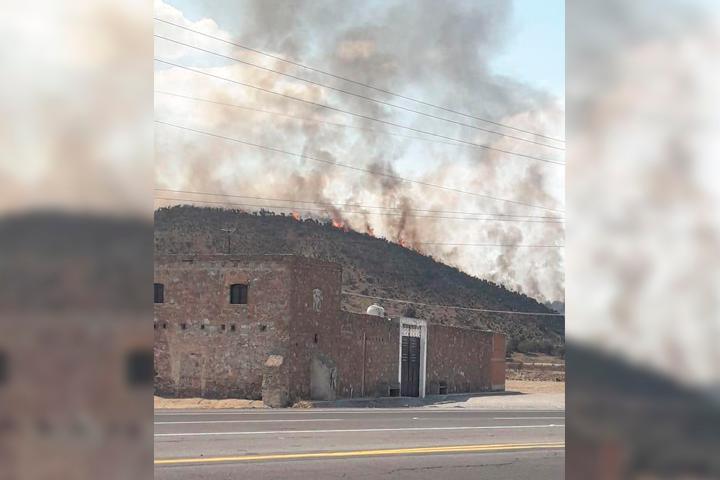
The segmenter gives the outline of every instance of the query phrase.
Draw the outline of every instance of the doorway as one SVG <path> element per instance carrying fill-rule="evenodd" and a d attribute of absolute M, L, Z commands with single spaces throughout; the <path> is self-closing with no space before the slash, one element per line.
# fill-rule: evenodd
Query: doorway
<path fill-rule="evenodd" d="M 420 337 L 403 336 L 401 346 L 401 396 L 406 396 L 419 397 L 420 372 Z"/>

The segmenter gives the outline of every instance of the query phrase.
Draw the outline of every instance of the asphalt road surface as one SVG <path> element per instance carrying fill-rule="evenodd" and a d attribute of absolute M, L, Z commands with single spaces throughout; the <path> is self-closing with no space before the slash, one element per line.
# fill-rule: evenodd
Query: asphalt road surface
<path fill-rule="evenodd" d="M 222 410 L 155 410 L 155 479 L 296 479 L 311 480 L 334 479 L 476 479 L 555 480 L 564 478 L 564 411 L 489 411 L 464 409 L 407 408 L 399 409 Z"/>

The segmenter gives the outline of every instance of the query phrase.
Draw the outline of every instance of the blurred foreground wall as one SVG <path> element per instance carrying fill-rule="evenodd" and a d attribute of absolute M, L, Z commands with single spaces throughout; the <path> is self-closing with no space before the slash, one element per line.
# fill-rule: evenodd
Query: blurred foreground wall
<path fill-rule="evenodd" d="M 567 4 L 568 197 L 567 266 L 567 478 L 600 479 L 637 478 L 720 478 L 720 403 L 720 233 L 720 203 L 717 128 L 720 124 L 718 11 L 712 2 L 581 0 Z"/>
<path fill-rule="evenodd" d="M 63 2 L 10 0 L 2 3 L 0 55 L 4 71 L 0 78 L 0 424 L 0 479 L 46 478 L 127 479 L 152 478 L 152 342 L 150 285 L 152 276 L 152 42 L 152 3 L 144 1 L 112 2 L 104 0 Z"/>

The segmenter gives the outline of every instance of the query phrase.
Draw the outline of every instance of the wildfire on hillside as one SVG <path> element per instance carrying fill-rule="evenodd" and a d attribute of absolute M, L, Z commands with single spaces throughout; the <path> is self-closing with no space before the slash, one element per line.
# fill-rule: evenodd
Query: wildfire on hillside
<path fill-rule="evenodd" d="M 300 221 L 300 216 L 299 212 L 292 211 L 291 215 L 296 221 Z"/>
<path fill-rule="evenodd" d="M 347 226 L 343 220 L 334 218 L 332 220 L 332 226 L 335 228 L 340 229 L 346 232 L 350 231 L 348 226 Z"/>

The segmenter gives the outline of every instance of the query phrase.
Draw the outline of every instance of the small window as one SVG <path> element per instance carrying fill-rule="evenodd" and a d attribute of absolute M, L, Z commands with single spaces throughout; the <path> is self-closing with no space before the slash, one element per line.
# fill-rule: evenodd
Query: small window
<path fill-rule="evenodd" d="M 186 330 L 187 326 L 187 324 L 185 323 L 181 323 L 181 328 L 182 330 Z"/>
<path fill-rule="evenodd" d="M 319 343 L 318 342 L 318 335 L 316 332 L 314 335 L 314 339 L 313 339 L 315 344 Z"/>
<path fill-rule="evenodd" d="M 152 385 L 154 372 L 153 365 L 153 352 L 146 350 L 136 350 L 128 354 L 126 360 L 126 378 L 128 383 L 135 386 Z"/>
<path fill-rule="evenodd" d="M 224 331 L 226 330 L 226 326 L 225 324 L 221 324 L 221 330 Z"/>
<path fill-rule="evenodd" d="M 234 284 L 230 286 L 230 304 L 248 304 L 248 286 L 243 284 Z"/>
<path fill-rule="evenodd" d="M 230 330 L 234 332 L 235 330 L 236 332 L 236 328 L 235 324 L 233 324 L 230 326 Z"/>
<path fill-rule="evenodd" d="M 160 283 L 154 283 L 154 303 L 159 304 L 164 303 L 164 284 Z"/>

